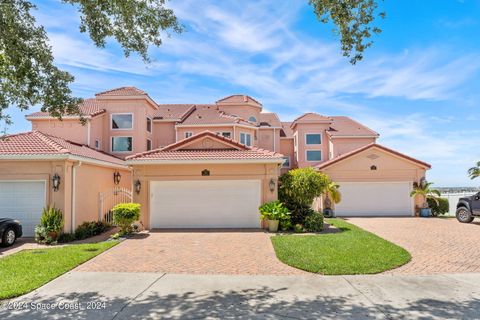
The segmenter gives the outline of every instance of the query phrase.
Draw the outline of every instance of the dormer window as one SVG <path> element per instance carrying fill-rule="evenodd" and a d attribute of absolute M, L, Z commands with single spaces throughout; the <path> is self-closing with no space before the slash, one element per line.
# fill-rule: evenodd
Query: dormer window
<path fill-rule="evenodd" d="M 248 120 L 251 122 L 257 122 L 257 120 L 254 116 L 250 116 Z"/>
<path fill-rule="evenodd" d="M 246 146 L 250 146 L 252 145 L 251 134 L 245 133 L 241 132 L 243 133 L 240 133 L 240 143 L 246 145 Z"/>

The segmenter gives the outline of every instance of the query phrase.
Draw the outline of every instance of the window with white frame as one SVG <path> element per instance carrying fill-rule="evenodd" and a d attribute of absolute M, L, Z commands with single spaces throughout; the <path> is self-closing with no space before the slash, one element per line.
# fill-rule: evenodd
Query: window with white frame
<path fill-rule="evenodd" d="M 306 153 L 306 160 L 312 162 L 317 162 L 322 160 L 321 151 L 319 150 L 307 150 Z"/>
<path fill-rule="evenodd" d="M 152 119 L 149 117 L 147 117 L 146 120 L 146 124 L 147 132 L 151 133 L 152 131 Z"/>
<path fill-rule="evenodd" d="M 114 130 L 129 130 L 133 129 L 133 114 L 129 113 L 118 113 L 116 114 L 112 114 L 111 117 L 111 129 Z"/>
<path fill-rule="evenodd" d="M 149 139 L 147 139 L 146 142 L 147 151 L 153 150 L 152 149 L 152 141 Z"/>
<path fill-rule="evenodd" d="M 185 138 L 188 138 L 192 136 L 194 134 L 191 132 L 185 132 Z"/>
<path fill-rule="evenodd" d="M 241 132 L 243 133 L 240 133 L 240 143 L 245 144 L 243 145 L 251 146 L 252 144 L 251 138 L 251 134 L 245 133 Z"/>
<path fill-rule="evenodd" d="M 113 152 L 129 152 L 133 150 L 133 138 L 131 137 L 127 137 L 115 136 L 117 137 L 112 137 L 112 141 L 111 150 Z"/>
<path fill-rule="evenodd" d="M 290 156 L 285 156 L 283 157 L 284 161 L 282 165 L 282 168 L 289 168 L 291 167 L 290 160 Z"/>
<path fill-rule="evenodd" d="M 231 138 L 231 132 L 217 132 L 217 134 L 227 138 Z"/>
<path fill-rule="evenodd" d="M 321 144 L 321 134 L 315 133 L 307 133 L 305 136 L 305 141 L 306 145 L 317 145 Z"/>

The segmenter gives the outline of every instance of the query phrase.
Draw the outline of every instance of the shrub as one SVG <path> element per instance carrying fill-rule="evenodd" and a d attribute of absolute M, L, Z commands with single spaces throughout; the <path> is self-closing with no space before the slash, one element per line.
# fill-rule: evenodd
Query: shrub
<path fill-rule="evenodd" d="M 61 233 L 58 239 L 59 244 L 60 243 L 66 243 L 70 242 L 75 241 L 75 234 L 73 233 Z"/>
<path fill-rule="evenodd" d="M 309 215 L 305 218 L 305 227 L 307 231 L 312 232 L 319 232 L 323 230 L 324 222 L 324 218 L 322 213 L 315 211 Z"/>
<path fill-rule="evenodd" d="M 74 237 L 76 240 L 80 240 L 88 238 L 100 234 L 106 230 L 107 230 L 108 226 L 105 222 L 97 221 L 91 221 L 89 222 L 85 222 L 78 226 L 76 230 L 75 231 Z"/>
<path fill-rule="evenodd" d="M 432 214 L 435 216 L 439 215 L 443 215 L 449 212 L 449 202 L 447 198 L 437 198 L 438 204 L 435 200 L 431 199 L 427 199 L 428 206 L 432 209 Z"/>
<path fill-rule="evenodd" d="M 329 177 L 321 173 L 310 167 L 305 168 L 295 169 L 289 171 L 280 177 L 279 184 L 279 197 L 280 201 L 286 204 L 291 204 L 297 207 L 310 207 L 312 204 L 315 198 L 321 195 L 329 183 Z"/>
<path fill-rule="evenodd" d="M 290 214 L 288 209 L 279 201 L 278 200 L 276 201 L 272 201 L 264 204 L 259 207 L 260 214 L 262 219 L 275 220 L 282 220 L 287 219 L 289 214 Z"/>
<path fill-rule="evenodd" d="M 294 232 L 298 233 L 302 233 L 305 232 L 304 228 L 302 224 L 296 223 L 298 224 L 295 224 L 294 228 Z"/>
<path fill-rule="evenodd" d="M 127 234 L 132 232 L 132 224 L 139 219 L 140 215 L 140 204 L 136 203 L 122 203 L 117 205 L 112 209 L 113 213 L 113 219 L 114 223 L 120 227 L 122 233 L 127 233 Z"/>
<path fill-rule="evenodd" d="M 42 214 L 40 221 L 40 224 L 35 227 L 35 238 L 37 242 L 42 243 L 49 244 L 56 243 L 63 229 L 64 224 L 62 211 L 54 207 L 48 207 L 43 209 Z"/>

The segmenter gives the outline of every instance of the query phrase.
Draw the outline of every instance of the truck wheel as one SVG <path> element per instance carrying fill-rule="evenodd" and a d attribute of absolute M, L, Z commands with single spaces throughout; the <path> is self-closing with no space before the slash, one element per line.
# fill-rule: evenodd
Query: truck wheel
<path fill-rule="evenodd" d="M 461 207 L 456 210 L 456 217 L 459 222 L 464 223 L 471 223 L 474 219 L 474 218 L 471 213 L 468 209 L 464 207 Z"/>

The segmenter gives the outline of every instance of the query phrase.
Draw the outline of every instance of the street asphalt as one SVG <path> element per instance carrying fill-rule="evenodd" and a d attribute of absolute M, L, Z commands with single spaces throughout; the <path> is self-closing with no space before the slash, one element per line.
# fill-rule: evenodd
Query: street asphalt
<path fill-rule="evenodd" d="M 279 318 L 298 319 L 480 319 L 480 274 L 457 274 L 422 276 L 380 275 L 358 276 L 248 276 L 135 273 L 79 272 L 72 271 L 27 295 L 0 304 L 0 319 L 205 319 L 238 319 L 274 319 Z"/>

